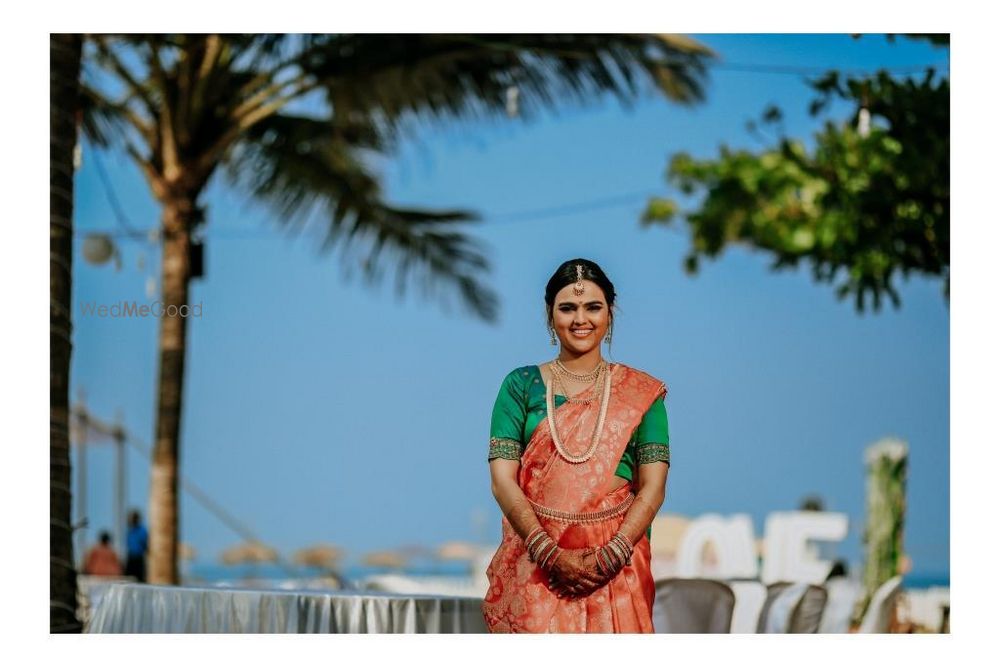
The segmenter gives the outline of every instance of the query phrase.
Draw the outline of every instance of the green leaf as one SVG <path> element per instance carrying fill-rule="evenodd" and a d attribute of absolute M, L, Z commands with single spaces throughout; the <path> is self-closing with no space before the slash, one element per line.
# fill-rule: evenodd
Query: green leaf
<path fill-rule="evenodd" d="M 677 204 L 673 200 L 655 197 L 650 200 L 644 213 L 641 219 L 643 226 L 647 227 L 655 223 L 669 225 L 677 214 L 678 208 Z"/>

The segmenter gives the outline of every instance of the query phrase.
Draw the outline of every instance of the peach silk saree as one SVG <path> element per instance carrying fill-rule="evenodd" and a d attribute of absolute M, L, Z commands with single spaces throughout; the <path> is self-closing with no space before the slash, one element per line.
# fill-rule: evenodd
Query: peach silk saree
<path fill-rule="evenodd" d="M 502 541 L 487 570 L 489 588 L 483 603 L 484 618 L 491 633 L 652 633 L 653 582 L 650 567 L 650 545 L 645 533 L 636 545 L 630 562 L 607 584 L 585 597 L 560 599 L 548 586 L 548 576 L 528 558 L 523 541 L 505 517 L 502 522 Z M 616 467 L 632 434 L 651 404 L 667 392 L 662 382 L 644 372 L 619 364 L 611 364 L 612 384 L 606 418 L 597 451 L 586 463 L 570 464 L 557 453 L 546 418 L 534 430 L 522 458 L 517 482 L 530 502 L 564 513 L 593 513 L 608 510 L 627 500 L 633 488 L 627 484 L 614 491 Z M 562 548 L 573 549 L 602 546 L 615 534 L 624 519 L 624 513 L 609 518 L 579 522 L 539 515 L 540 524 Z M 555 409 L 554 418 L 559 436 L 568 452 L 586 452 L 599 416 L 599 399 L 587 404 L 565 403 Z"/>

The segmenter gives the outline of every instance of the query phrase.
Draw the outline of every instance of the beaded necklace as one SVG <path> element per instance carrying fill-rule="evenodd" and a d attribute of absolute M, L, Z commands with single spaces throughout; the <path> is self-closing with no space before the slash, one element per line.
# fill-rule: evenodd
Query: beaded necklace
<path fill-rule="evenodd" d="M 566 384 L 564 375 L 560 368 L 553 368 L 553 381 L 556 382 L 565 397 L 567 402 L 577 404 L 591 404 L 597 397 L 596 389 L 600 386 L 602 376 L 606 369 L 606 364 L 602 361 L 597 368 L 588 379 L 592 381 L 592 386 L 587 390 L 589 398 L 574 398 Z"/>
<path fill-rule="evenodd" d="M 590 447 L 581 455 L 572 455 L 565 448 L 557 432 L 554 416 L 555 409 L 554 404 L 554 387 L 555 381 L 549 383 L 546 387 L 546 399 L 547 415 L 551 436 L 555 447 L 560 456 L 568 462 L 576 464 L 588 461 L 596 452 L 605 420 L 609 401 L 611 385 L 611 374 L 610 367 L 607 372 L 600 373 L 604 376 L 604 385 L 599 410 L 599 416 L 591 440 Z M 553 363 L 554 376 L 559 373 Z"/>

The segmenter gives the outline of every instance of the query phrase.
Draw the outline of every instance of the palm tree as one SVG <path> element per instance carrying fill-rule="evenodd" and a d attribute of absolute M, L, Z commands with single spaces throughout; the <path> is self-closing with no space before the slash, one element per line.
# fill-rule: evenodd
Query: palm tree
<path fill-rule="evenodd" d="M 72 540 L 69 439 L 69 378 L 71 347 L 71 297 L 73 228 L 72 224 L 74 171 L 73 156 L 76 144 L 82 40 L 80 35 L 52 34 L 50 38 L 50 632 L 81 632 L 81 626 L 77 618 L 77 582 Z"/>
<path fill-rule="evenodd" d="M 527 119 L 566 100 L 584 103 L 608 92 L 627 104 L 649 84 L 680 104 L 700 101 L 708 49 L 684 37 L 593 35 L 158 35 L 95 37 L 86 58 L 100 69 L 103 85 L 87 79 L 88 133 L 96 143 L 124 148 L 138 166 L 162 209 L 162 302 L 167 309 L 185 305 L 202 249 L 198 239 L 207 217 L 201 194 L 219 171 L 254 198 L 273 207 L 282 223 L 300 228 L 314 213 L 325 216 L 324 250 L 338 245 L 370 284 L 382 281 L 385 267 L 394 266 L 397 291 L 402 292 L 411 273 L 418 273 L 425 295 L 444 282 L 474 315 L 491 321 L 496 315 L 496 295 L 478 279 L 489 268 L 480 248 L 461 231 L 476 215 L 462 210 L 428 210 L 396 206 L 385 201 L 369 158 L 391 153 L 401 136 L 413 131 L 420 120 L 493 119 L 515 114 Z M 150 582 L 177 582 L 177 475 L 187 319 L 164 315 L 160 322 L 157 414 L 150 500 Z"/>

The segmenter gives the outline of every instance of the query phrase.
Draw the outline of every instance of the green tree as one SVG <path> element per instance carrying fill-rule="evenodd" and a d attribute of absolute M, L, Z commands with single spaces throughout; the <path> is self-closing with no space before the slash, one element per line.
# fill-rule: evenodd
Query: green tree
<path fill-rule="evenodd" d="M 252 35 L 156 35 L 152 36 L 93 36 L 85 59 L 94 72 L 84 80 L 88 108 L 86 130 L 95 143 L 123 148 L 142 172 L 162 211 L 162 302 L 166 308 L 184 306 L 202 248 L 199 237 L 207 219 L 202 197 L 211 179 L 221 170 L 253 197 L 272 206 L 282 223 L 298 228 L 313 214 L 322 215 L 328 232 L 323 247 L 342 246 L 351 262 L 372 284 L 381 281 L 386 268 L 394 268 L 398 291 L 415 271 L 430 294 L 440 282 L 454 290 L 473 314 L 487 320 L 495 318 L 497 296 L 481 279 L 488 267 L 485 257 L 463 230 L 476 215 L 462 210 L 433 211 L 393 205 L 385 200 L 368 156 L 390 154 L 400 139 L 426 120 L 526 118 L 566 102 L 586 103 L 610 93 L 626 104 L 651 86 L 677 103 L 692 103 L 701 99 L 708 49 L 684 37 L 641 35 Z M 150 497 L 150 582 L 177 583 L 177 476 L 186 340 L 186 318 L 165 316 L 160 321 L 157 412 Z"/>
<path fill-rule="evenodd" d="M 929 69 L 922 78 L 895 79 L 883 70 L 870 77 L 845 77 L 835 70 L 810 82 L 817 94 L 809 109 L 814 117 L 827 109 L 833 99 L 847 100 L 855 106 L 853 117 L 841 122 L 827 121 L 815 137 L 815 147 L 809 150 L 802 141 L 781 137 L 776 146 L 758 153 L 722 147 L 718 158 L 698 160 L 683 152 L 671 160 L 666 178 L 685 195 L 705 194 L 697 207 L 682 214 L 680 204 L 672 198 L 653 198 L 642 216 L 645 224 L 672 224 L 680 214 L 686 219 L 693 243 L 684 263 L 688 273 L 696 273 L 701 258 L 717 258 L 731 243 L 762 250 L 773 258 L 773 270 L 809 263 L 815 281 L 834 284 L 838 298 L 853 296 L 857 310 L 862 313 L 868 304 L 877 311 L 886 295 L 898 309 L 900 302 L 895 280 L 898 275 L 908 276 L 911 272 L 941 278 L 944 295 L 948 298 L 950 249 L 949 218 L 949 82 Z M 781 111 L 771 106 L 763 115 L 764 125 L 780 126 Z M 947 35 L 914 36 L 947 47 Z"/>
<path fill-rule="evenodd" d="M 72 273 L 74 154 L 77 138 L 77 118 L 79 110 L 79 81 L 82 41 L 79 35 L 53 33 L 50 37 L 50 632 L 78 633 L 82 629 L 77 617 L 77 575 L 73 550 L 71 518 L 72 510 L 69 439 L 69 378 L 72 343 L 71 295 Z"/>

